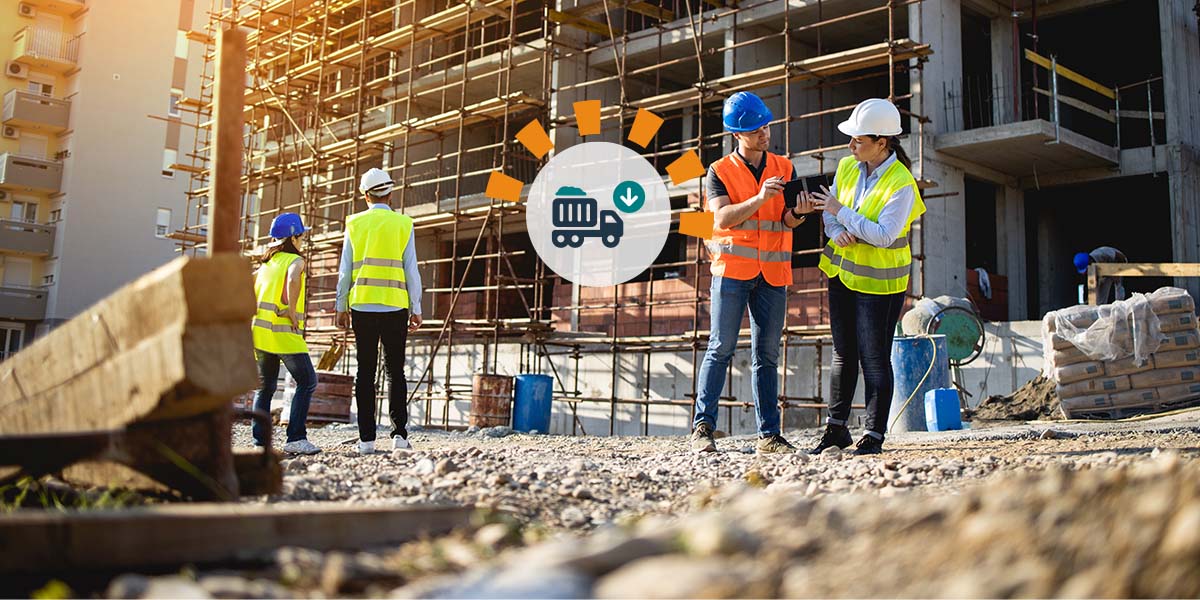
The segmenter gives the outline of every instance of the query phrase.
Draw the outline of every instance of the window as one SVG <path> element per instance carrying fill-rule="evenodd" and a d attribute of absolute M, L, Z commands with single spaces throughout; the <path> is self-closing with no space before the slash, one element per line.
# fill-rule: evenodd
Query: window
<path fill-rule="evenodd" d="M 31 81 L 28 82 L 27 87 L 28 91 L 44 96 L 49 97 L 53 95 L 53 83 L 38 81 Z"/>
<path fill-rule="evenodd" d="M 48 274 L 43 276 L 42 280 L 43 284 L 47 286 L 53 284 L 55 278 L 53 274 Z"/>
<path fill-rule="evenodd" d="M 3 360 L 11 356 L 21 349 L 23 344 L 23 327 L 16 323 L 5 323 L 0 325 L 0 360 Z"/>
<path fill-rule="evenodd" d="M 62 209 L 55 209 L 51 211 L 50 210 L 49 223 L 57 223 L 62 220 Z"/>
<path fill-rule="evenodd" d="M 175 57 L 186 60 L 188 56 L 188 45 L 187 32 L 178 29 L 175 48 Z"/>
<path fill-rule="evenodd" d="M 180 110 L 178 105 L 182 97 L 182 91 L 177 89 L 172 89 L 170 95 L 168 111 L 168 116 L 177 117 L 181 116 Z"/>
<path fill-rule="evenodd" d="M 36 222 L 38 206 L 36 202 L 29 202 L 13 201 L 10 210 L 10 216 L 11 220 L 15 221 L 32 223 Z"/>
<path fill-rule="evenodd" d="M 157 208 L 155 235 L 160 238 L 165 238 L 169 233 L 171 223 L 172 211 L 169 209 Z"/>
<path fill-rule="evenodd" d="M 175 173 L 173 166 L 177 160 L 177 150 L 173 149 L 164 149 L 162 168 L 161 173 L 163 177 L 173 178 Z"/>

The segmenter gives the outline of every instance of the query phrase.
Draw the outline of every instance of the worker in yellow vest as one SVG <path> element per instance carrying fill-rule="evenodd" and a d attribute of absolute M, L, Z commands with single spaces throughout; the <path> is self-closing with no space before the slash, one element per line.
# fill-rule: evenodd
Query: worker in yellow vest
<path fill-rule="evenodd" d="M 391 383 L 388 397 L 390 418 L 392 422 L 391 443 L 378 449 L 400 452 L 412 449 L 408 439 L 407 386 L 404 372 L 405 352 L 408 334 L 421 326 L 421 287 L 411 218 L 393 210 L 389 203 L 394 183 L 384 170 L 372 168 L 361 177 L 359 189 L 368 206 L 367 210 L 354 214 L 347 219 L 336 296 L 337 324 L 343 328 L 352 327 L 355 339 L 357 365 L 355 393 L 360 441 L 358 447 L 360 454 L 373 454 L 376 449 L 376 369 L 380 342 L 383 347 L 387 374 Z"/>
<path fill-rule="evenodd" d="M 296 454 L 314 454 L 321 451 L 306 438 L 306 422 L 310 401 L 317 385 L 317 377 L 304 338 L 305 290 L 305 262 L 296 246 L 306 229 L 297 213 L 282 213 L 273 220 L 270 231 L 273 241 L 269 243 L 256 276 L 254 286 L 258 307 L 252 325 L 252 333 L 261 384 L 254 401 L 254 409 L 269 413 L 272 398 L 276 390 L 281 361 L 296 382 L 296 389 L 292 399 L 284 452 Z M 256 419 L 252 426 L 252 435 L 256 445 L 263 446 L 265 433 Z"/>
<path fill-rule="evenodd" d="M 786 308 L 786 286 L 792 284 L 792 229 L 798 226 L 813 209 L 807 197 L 788 209 L 782 194 L 784 183 L 795 178 L 795 169 L 788 158 L 770 152 L 772 112 L 756 94 L 740 91 L 727 99 L 723 108 L 723 123 L 738 144 L 735 151 L 710 166 L 706 180 L 706 193 L 709 210 L 714 213 L 714 231 L 708 247 L 712 255 L 710 307 L 711 322 L 709 341 L 698 375 L 696 404 L 691 441 L 692 449 L 700 453 L 717 451 L 713 434 L 728 366 L 737 346 L 741 324 L 749 308 L 751 327 L 752 387 L 759 438 L 755 449 L 761 453 L 788 453 L 796 450 L 781 434 L 778 389 L 778 359 Z"/>
<path fill-rule="evenodd" d="M 893 372 L 890 358 L 893 338 L 908 286 L 912 258 L 908 237 L 912 222 L 926 210 L 910 168 L 912 163 L 896 137 L 902 133 L 901 114 L 889 100 L 868 99 L 855 106 L 848 120 L 837 125 L 840 131 L 851 137 L 849 148 L 852 155 L 839 161 L 832 190 L 824 186 L 812 195 L 822 212 L 828 241 L 818 266 L 829 278 L 828 297 L 834 352 L 831 373 L 831 392 L 825 433 L 811 453 L 819 453 L 830 447 L 846 448 L 853 442 L 848 426 L 860 365 L 865 385 L 866 431 L 855 447 L 855 454 L 881 454 L 894 387 Z"/>

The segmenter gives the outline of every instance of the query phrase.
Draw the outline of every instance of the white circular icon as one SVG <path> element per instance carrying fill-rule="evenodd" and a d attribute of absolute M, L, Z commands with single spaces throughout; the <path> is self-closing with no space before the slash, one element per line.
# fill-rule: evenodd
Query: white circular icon
<path fill-rule="evenodd" d="M 587 142 L 569 148 L 555 155 L 536 177 L 528 194 L 526 216 L 527 228 L 534 247 L 541 259 L 558 275 L 580 285 L 602 287 L 626 282 L 644 272 L 659 255 L 669 233 L 671 216 L 668 192 L 662 178 L 652 164 L 631 149 L 609 142 Z"/>

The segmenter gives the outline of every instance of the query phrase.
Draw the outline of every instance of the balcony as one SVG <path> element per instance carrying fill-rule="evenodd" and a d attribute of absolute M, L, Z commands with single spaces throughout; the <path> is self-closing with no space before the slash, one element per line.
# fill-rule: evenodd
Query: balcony
<path fill-rule="evenodd" d="M 63 73 L 74 70 L 77 65 L 80 39 L 80 35 L 71 35 L 60 31 L 32 26 L 26 26 L 14 35 L 14 47 L 13 60 L 37 69 Z"/>
<path fill-rule="evenodd" d="M 56 133 L 67 129 L 69 120 L 70 101 L 57 99 L 18 89 L 12 89 L 4 96 L 2 116 L 0 120 L 4 125 L 15 126 L 23 129 Z"/>
<path fill-rule="evenodd" d="M 56 226 L 0 219 L 0 251 L 20 254 L 24 255 L 47 256 L 52 252 Z"/>
<path fill-rule="evenodd" d="M 71 15 L 85 7 L 84 0 L 21 0 L 22 2 L 33 5 L 39 11 L 44 11 L 58 14 Z"/>
<path fill-rule="evenodd" d="M 42 288 L 0 287 L 0 319 L 29 320 L 40 320 L 45 319 L 47 298 L 47 291 Z"/>
<path fill-rule="evenodd" d="M 54 193 L 60 191 L 62 179 L 62 167 L 61 163 L 22 156 L 12 153 L 0 154 L 0 188 L 21 191 L 49 193 Z"/>

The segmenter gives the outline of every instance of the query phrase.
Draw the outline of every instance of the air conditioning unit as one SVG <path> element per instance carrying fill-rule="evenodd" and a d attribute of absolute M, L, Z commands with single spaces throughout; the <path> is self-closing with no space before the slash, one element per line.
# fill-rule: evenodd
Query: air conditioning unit
<path fill-rule="evenodd" d="M 21 17 L 32 18 L 36 17 L 37 12 L 35 6 L 26 2 L 20 2 L 18 5 L 18 12 Z"/>
<path fill-rule="evenodd" d="M 13 126 L 3 126 L 2 137 L 10 139 L 16 139 L 20 136 L 17 128 Z"/>
<path fill-rule="evenodd" d="M 29 75 L 29 67 L 25 64 L 14 61 L 7 61 L 5 69 L 5 74 L 10 77 L 21 79 L 26 79 Z"/>

